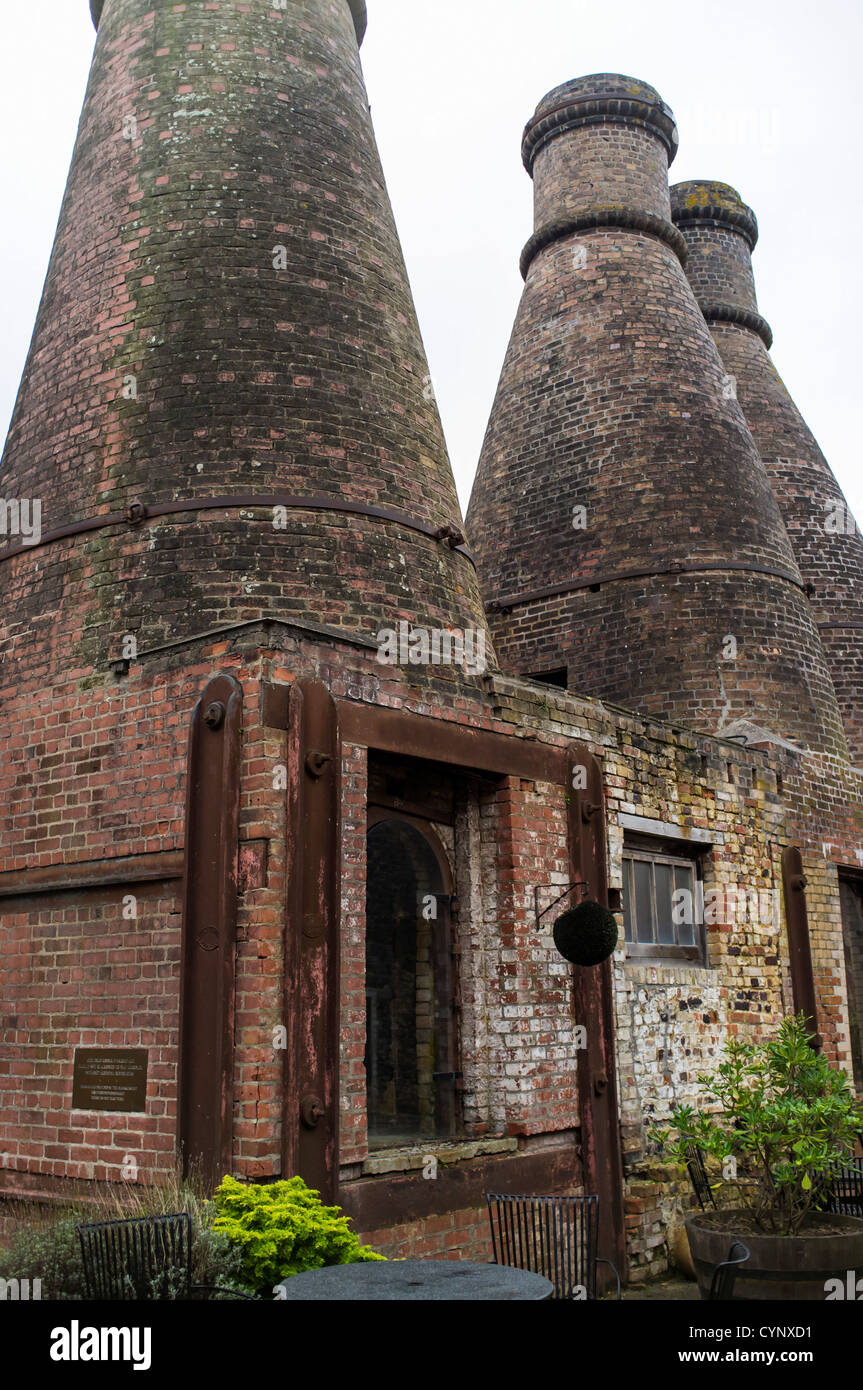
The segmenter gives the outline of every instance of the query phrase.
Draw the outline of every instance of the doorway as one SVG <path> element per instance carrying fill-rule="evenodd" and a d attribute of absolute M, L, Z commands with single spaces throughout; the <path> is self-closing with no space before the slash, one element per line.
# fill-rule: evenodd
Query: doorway
<path fill-rule="evenodd" d="M 374 817 L 367 836 L 366 941 L 366 1043 L 367 1113 L 370 1148 L 399 1147 L 453 1136 L 458 1128 L 458 1072 L 455 1018 L 456 992 L 451 916 L 452 881 L 444 849 L 432 827 L 414 818 L 381 811 Z"/>

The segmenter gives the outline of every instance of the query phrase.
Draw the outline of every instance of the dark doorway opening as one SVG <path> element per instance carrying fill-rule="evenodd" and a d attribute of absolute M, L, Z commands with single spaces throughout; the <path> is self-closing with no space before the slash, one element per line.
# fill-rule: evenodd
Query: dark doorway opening
<path fill-rule="evenodd" d="M 382 812 L 368 831 L 366 913 L 366 1044 L 367 1110 L 370 1148 L 413 1144 L 426 1138 L 452 1138 L 458 1127 L 458 1086 L 454 964 L 450 912 L 452 885 L 444 851 L 433 830 L 413 818 Z"/>
<path fill-rule="evenodd" d="M 561 668 L 543 672 L 531 672 L 525 673 L 528 679 L 557 688 L 568 690 L 568 668 Z"/>

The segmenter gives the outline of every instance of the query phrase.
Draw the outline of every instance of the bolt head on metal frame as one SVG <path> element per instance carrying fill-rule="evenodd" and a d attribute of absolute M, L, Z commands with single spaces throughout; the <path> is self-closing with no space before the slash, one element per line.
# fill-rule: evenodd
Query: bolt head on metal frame
<path fill-rule="evenodd" d="M 222 725 L 224 721 L 226 712 L 225 705 L 221 702 L 217 701 L 209 704 L 204 715 L 204 721 L 209 728 L 214 731 L 218 730 Z"/>

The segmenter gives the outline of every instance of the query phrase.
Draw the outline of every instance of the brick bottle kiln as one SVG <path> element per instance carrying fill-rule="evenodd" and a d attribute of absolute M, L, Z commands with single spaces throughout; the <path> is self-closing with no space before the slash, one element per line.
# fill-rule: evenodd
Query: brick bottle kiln
<path fill-rule="evenodd" d="M 774 338 L 768 322 L 759 314 L 751 258 L 759 235 L 756 217 L 729 185 L 695 181 L 677 185 L 671 189 L 673 218 L 687 241 L 687 274 L 736 391 L 759 452 L 769 474 L 810 600 L 841 709 L 853 761 L 863 765 L 863 735 L 860 693 L 863 688 L 863 540 L 830 467 L 791 398 L 768 354 Z"/>
<path fill-rule="evenodd" d="M 684 238 L 671 222 L 667 170 L 678 144 L 673 116 L 651 87 L 613 74 L 571 81 L 544 98 L 524 135 L 523 160 L 534 181 L 535 229 L 520 262 L 526 282 L 479 465 L 468 521 L 501 661 L 528 675 L 567 667 L 576 689 L 707 729 L 730 730 L 758 706 L 760 719 L 779 734 L 845 749 L 835 697 L 793 554 L 767 477 L 683 270 Z M 727 639 L 733 639 L 737 657 L 722 661 Z"/>
<path fill-rule="evenodd" d="M 657 1179 L 644 1131 L 734 1033 L 761 1034 L 793 1003 L 816 1015 L 826 1050 L 850 1067 L 853 1041 L 837 879 L 859 862 L 861 797 L 793 554 L 742 415 L 723 395 L 724 372 L 679 264 L 684 237 L 670 224 L 665 160 L 674 143 L 673 117 L 646 84 L 569 83 L 527 128 L 540 205 L 525 294 L 548 293 L 584 233 L 594 254 L 626 257 L 635 278 L 615 302 L 651 344 L 643 361 L 653 392 L 620 379 L 610 396 L 608 432 L 559 457 L 566 506 L 545 494 L 547 559 L 515 537 L 520 462 L 490 436 L 471 513 L 488 597 L 587 577 L 591 621 L 624 622 L 629 602 L 643 603 L 653 643 L 691 607 L 709 640 L 651 671 L 629 637 L 590 669 L 562 600 L 536 612 L 537 642 L 521 644 L 534 609 L 506 623 L 494 604 L 495 654 L 468 550 L 407 279 L 371 129 L 358 52 L 366 21 L 361 0 L 183 4 L 103 0 L 93 67 L 48 278 L 0 474 L 3 496 L 43 500 L 41 543 L 14 542 L 0 553 L 2 766 L 0 1192 L 48 1204 L 91 1182 L 158 1181 L 177 1161 L 262 1182 L 297 1171 L 354 1215 L 358 1230 L 387 1253 L 488 1255 L 484 1191 L 599 1191 L 603 1250 L 641 1279 L 662 1267 L 676 1188 Z M 776 895 L 801 853 L 810 887 L 764 922 L 699 924 L 699 943 L 650 961 L 624 946 L 602 967 L 569 967 L 551 940 L 554 904 L 580 893 L 625 906 L 633 836 L 722 890 L 746 880 Z M 642 444 L 646 409 L 680 481 L 694 440 L 716 474 L 727 512 L 693 547 L 670 533 L 657 565 L 646 530 L 627 521 L 620 488 L 600 512 L 599 462 L 621 469 L 637 441 L 653 496 L 659 459 Z M 623 198 L 612 159 L 604 203 L 580 206 L 572 142 L 599 128 L 643 160 Z M 559 442 L 582 407 L 569 382 L 532 395 L 527 364 L 524 409 Z M 585 359 L 600 380 L 608 347 L 602 285 L 567 328 L 590 333 Z M 633 546 L 628 563 L 667 574 L 593 589 L 610 539 Z M 741 615 L 743 666 L 716 673 L 717 601 Z M 659 346 L 649 310 L 653 272 L 686 346 Z M 570 517 L 579 502 L 597 508 L 591 565 Z M 573 96 L 597 103 L 590 127 L 570 120 Z M 570 664 L 569 692 L 530 678 Z M 691 421 L 685 438 L 672 407 L 683 388 Z M 737 516 L 735 489 L 744 477 L 750 517 Z M 490 458 L 503 501 L 494 519 Z M 724 737 L 745 725 L 758 746 Z"/>

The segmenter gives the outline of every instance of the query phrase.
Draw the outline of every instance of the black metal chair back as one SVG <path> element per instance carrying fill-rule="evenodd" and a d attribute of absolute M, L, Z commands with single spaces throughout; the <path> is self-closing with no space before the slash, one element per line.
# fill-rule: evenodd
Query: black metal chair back
<path fill-rule="evenodd" d="M 88 1299 L 114 1301 L 189 1297 L 191 1289 L 191 1219 L 188 1211 L 161 1216 L 82 1224 L 77 1227 L 81 1250 Z"/>
<path fill-rule="evenodd" d="M 709 1297 L 709 1301 L 729 1301 L 733 1299 L 736 1281 L 740 1266 L 750 1258 L 750 1250 L 740 1241 L 732 1243 L 727 1260 L 716 1267 L 713 1272 Z"/>
<path fill-rule="evenodd" d="M 540 1274 L 549 1279 L 554 1285 L 553 1299 L 597 1298 L 596 1275 L 598 1231 L 598 1196 L 566 1197 L 487 1194 L 495 1263 L 511 1266 Z"/>
<path fill-rule="evenodd" d="M 863 1161 L 851 1164 L 840 1171 L 830 1184 L 827 1208 L 829 1212 L 863 1218 Z"/>
<path fill-rule="evenodd" d="M 701 1210 L 716 1209 L 717 1205 L 711 1185 L 707 1174 L 703 1151 L 693 1143 L 688 1146 L 689 1157 L 686 1166 L 697 1199 Z"/>

